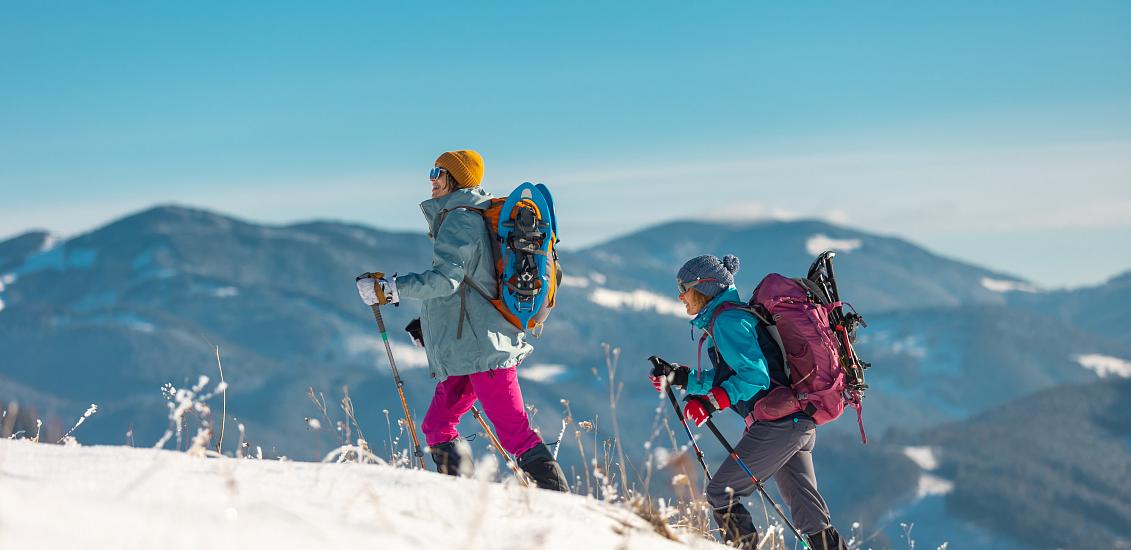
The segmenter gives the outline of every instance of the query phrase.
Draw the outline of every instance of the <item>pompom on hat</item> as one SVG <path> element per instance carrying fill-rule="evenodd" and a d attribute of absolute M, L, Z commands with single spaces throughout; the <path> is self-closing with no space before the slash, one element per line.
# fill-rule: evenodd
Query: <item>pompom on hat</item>
<path fill-rule="evenodd" d="M 484 176 L 484 164 L 482 156 L 474 150 L 459 150 L 445 152 L 436 159 L 435 166 L 445 169 L 458 182 L 459 188 L 470 188 L 479 186 Z"/>
<path fill-rule="evenodd" d="M 707 297 L 712 298 L 728 288 L 734 285 L 734 275 L 740 268 L 740 259 L 733 255 L 726 255 L 722 259 L 709 255 L 702 255 L 689 260 L 682 266 L 677 275 L 677 283 L 687 285 L 699 281 L 693 288 Z"/>

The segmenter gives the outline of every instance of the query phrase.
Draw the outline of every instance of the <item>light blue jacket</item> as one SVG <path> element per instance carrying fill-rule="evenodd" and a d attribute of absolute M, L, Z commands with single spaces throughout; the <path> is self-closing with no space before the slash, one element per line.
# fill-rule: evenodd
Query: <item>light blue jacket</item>
<path fill-rule="evenodd" d="M 432 268 L 424 272 L 399 275 L 395 280 L 400 297 L 422 300 L 421 322 L 430 372 L 439 379 L 515 366 L 533 351 L 524 334 L 502 316 L 487 299 L 465 281 L 470 280 L 481 290 L 493 296 L 496 291 L 494 259 L 483 218 L 477 213 L 457 208 L 461 206 L 487 208 L 491 195 L 478 188 L 457 190 L 440 198 L 424 201 L 420 206 L 428 224 L 430 237 L 434 244 Z M 450 210 L 438 228 L 440 212 Z"/>
<path fill-rule="evenodd" d="M 759 392 L 769 387 L 771 382 L 767 363 L 758 341 L 756 330 L 757 319 L 750 313 L 738 310 L 723 311 L 715 320 L 713 328 L 708 326 L 715 311 L 722 303 L 729 302 L 745 305 L 735 287 L 731 286 L 711 300 L 690 323 L 696 328 L 708 331 L 708 345 L 713 346 L 734 373 L 716 384 L 717 367 L 691 372 L 686 389 L 688 393 L 699 395 L 708 393 L 712 387 L 718 386 L 725 390 L 733 405 L 751 399 Z"/>

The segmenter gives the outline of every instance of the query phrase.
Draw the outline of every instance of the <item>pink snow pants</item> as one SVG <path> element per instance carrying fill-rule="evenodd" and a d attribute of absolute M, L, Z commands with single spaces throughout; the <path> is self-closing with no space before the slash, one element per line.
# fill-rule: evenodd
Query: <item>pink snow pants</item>
<path fill-rule="evenodd" d="M 517 369 L 513 367 L 460 376 L 451 376 L 437 384 L 434 396 L 422 422 L 421 427 L 429 447 L 453 440 L 459 435 L 456 428 L 462 416 L 469 411 L 477 399 L 481 402 L 483 411 L 494 426 L 501 444 L 508 452 L 517 457 L 541 442 L 540 438 L 530 427 L 517 378 Z"/>

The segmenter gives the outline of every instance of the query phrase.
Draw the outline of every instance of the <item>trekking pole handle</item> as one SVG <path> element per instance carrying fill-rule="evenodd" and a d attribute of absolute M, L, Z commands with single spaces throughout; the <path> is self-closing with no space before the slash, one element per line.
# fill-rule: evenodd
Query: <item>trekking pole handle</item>
<path fill-rule="evenodd" d="M 365 278 L 376 279 L 384 278 L 384 272 L 366 272 L 359 275 L 355 278 L 355 282 Z"/>
<path fill-rule="evenodd" d="M 388 341 L 390 337 L 386 336 L 385 323 L 385 319 L 381 315 L 381 303 L 375 303 L 369 308 L 373 310 L 373 319 L 377 319 L 377 328 L 381 330 L 381 337 Z M 385 274 L 378 272 L 366 272 L 362 274 L 354 277 L 354 281 L 360 281 L 364 278 L 372 278 L 375 284 L 379 278 L 385 278 Z"/>
<path fill-rule="evenodd" d="M 355 277 L 355 282 L 364 279 L 373 279 L 375 286 L 378 279 L 384 279 L 386 275 L 382 272 L 366 272 Z M 381 289 L 375 289 L 377 294 L 378 304 L 383 305 L 387 303 L 386 297 L 384 293 Z M 392 305 L 399 306 L 399 302 Z"/>
<path fill-rule="evenodd" d="M 652 376 L 665 376 L 671 373 L 675 368 L 675 366 L 658 356 L 654 355 L 647 358 L 653 366 Z"/>

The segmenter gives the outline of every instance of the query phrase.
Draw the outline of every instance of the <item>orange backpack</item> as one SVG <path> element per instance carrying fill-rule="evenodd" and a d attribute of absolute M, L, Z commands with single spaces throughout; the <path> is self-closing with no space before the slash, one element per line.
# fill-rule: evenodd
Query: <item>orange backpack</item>
<path fill-rule="evenodd" d="M 556 302 L 556 292 L 561 280 L 562 272 L 557 253 L 558 238 L 552 200 L 543 184 L 524 183 L 506 198 L 493 198 L 486 208 L 461 206 L 441 211 L 436 232 L 450 211 L 460 209 L 477 213 L 483 218 L 491 246 L 495 272 L 495 287 L 491 293 L 467 277 L 461 285 L 461 311 L 457 338 L 461 336 L 465 312 L 466 288 L 469 286 L 494 305 L 501 315 L 519 330 L 535 329 L 542 326 Z"/>

